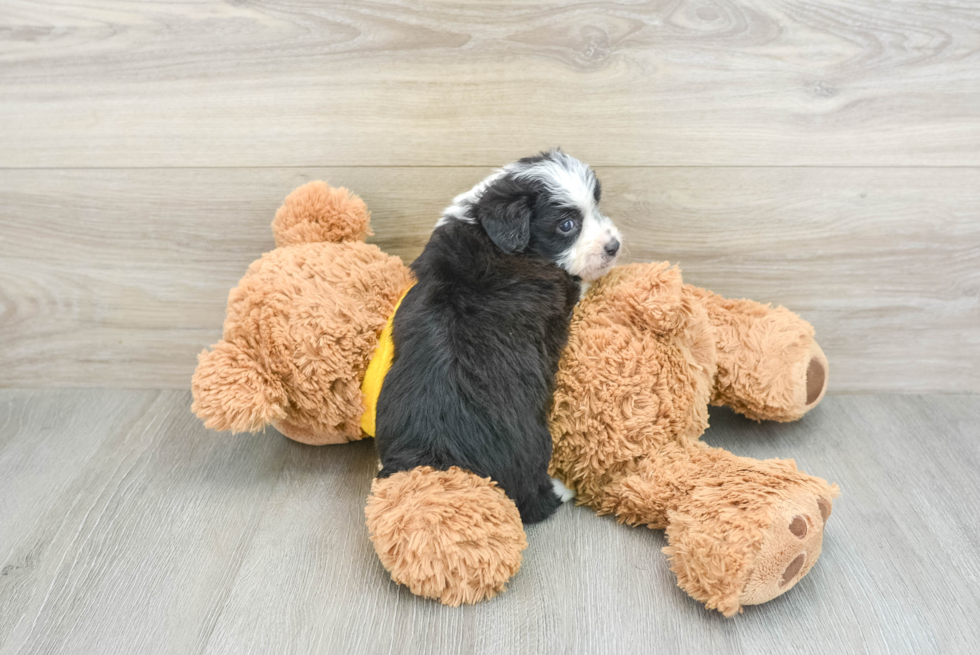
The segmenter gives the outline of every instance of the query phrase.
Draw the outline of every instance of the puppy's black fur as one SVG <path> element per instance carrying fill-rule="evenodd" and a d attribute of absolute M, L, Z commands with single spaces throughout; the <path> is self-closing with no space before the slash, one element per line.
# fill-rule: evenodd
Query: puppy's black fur
<path fill-rule="evenodd" d="M 425 249 L 411 266 L 418 281 L 405 297 L 393 321 L 394 360 L 383 384 L 377 407 L 377 442 L 383 467 L 379 477 L 425 465 L 444 470 L 454 465 L 497 482 L 516 504 L 524 523 L 535 523 L 549 517 L 560 504 L 547 471 L 552 449 L 547 419 L 559 357 L 566 342 L 571 313 L 580 293 L 579 282 L 554 262 L 571 245 L 578 230 L 564 231 L 576 210 L 555 203 L 541 185 L 507 176 L 494 182 L 470 209 L 473 222 L 454 220 L 436 227 Z"/>

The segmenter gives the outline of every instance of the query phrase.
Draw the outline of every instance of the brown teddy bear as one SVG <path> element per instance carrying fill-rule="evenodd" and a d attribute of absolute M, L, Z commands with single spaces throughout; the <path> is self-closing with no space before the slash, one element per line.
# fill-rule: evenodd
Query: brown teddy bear
<path fill-rule="evenodd" d="M 699 601 L 730 616 L 746 605 L 765 602 L 787 591 L 811 569 L 820 553 L 824 528 L 838 489 L 798 470 L 791 460 L 754 460 L 704 445 L 699 439 L 707 426 L 708 404 L 723 404 L 756 420 L 797 420 L 823 398 L 829 369 L 810 325 L 789 311 L 746 300 L 731 301 L 682 282 L 679 270 L 661 263 L 620 266 L 592 286 L 577 307 L 557 378 L 551 420 L 554 448 L 550 471 L 577 492 L 578 502 L 626 523 L 666 529 L 669 557 L 680 586 Z M 201 353 L 193 381 L 193 411 L 213 430 L 258 431 L 271 424 L 288 437 L 309 444 L 335 444 L 364 438 L 373 426 L 373 405 L 383 380 L 384 360 L 391 357 L 390 319 L 413 276 L 400 260 L 363 241 L 369 233 L 369 213 L 361 199 L 345 190 L 314 181 L 290 193 L 271 224 L 278 248 L 255 262 L 229 296 L 223 340 Z M 494 597 L 518 570 L 527 540 L 515 505 L 493 481 L 454 467 L 444 471 L 423 467 L 374 481 L 365 512 L 375 550 L 394 579 L 418 594 L 452 605 Z"/>

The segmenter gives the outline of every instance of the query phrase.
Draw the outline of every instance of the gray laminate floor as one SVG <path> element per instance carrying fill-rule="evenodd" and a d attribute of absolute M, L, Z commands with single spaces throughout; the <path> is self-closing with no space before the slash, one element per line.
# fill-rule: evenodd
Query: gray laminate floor
<path fill-rule="evenodd" d="M 317 449 L 293 443 L 276 434 L 228 436 L 206 432 L 190 413 L 187 391 L 82 391 L 0 391 L 0 653 L 416 653 L 706 653 L 821 652 L 967 653 L 980 651 L 980 481 L 980 396 L 836 396 L 796 425 L 756 425 L 725 410 L 714 410 L 707 441 L 753 457 L 794 457 L 803 469 L 839 483 L 843 494 L 835 506 L 820 564 L 787 595 L 729 620 L 703 609 L 676 587 L 660 550 L 665 544 L 661 532 L 627 528 L 568 504 L 553 519 L 530 529 L 525 564 L 505 595 L 482 605 L 453 609 L 416 598 L 390 581 L 370 547 L 361 511 L 375 467 L 372 442 Z"/>

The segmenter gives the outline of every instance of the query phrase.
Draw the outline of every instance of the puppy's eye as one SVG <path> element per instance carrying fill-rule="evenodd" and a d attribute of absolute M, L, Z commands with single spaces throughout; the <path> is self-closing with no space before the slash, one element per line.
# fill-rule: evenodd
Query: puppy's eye
<path fill-rule="evenodd" d="M 569 219 L 562 222 L 558 227 L 560 231 L 564 233 L 568 233 L 572 231 L 574 227 L 574 220 Z"/>

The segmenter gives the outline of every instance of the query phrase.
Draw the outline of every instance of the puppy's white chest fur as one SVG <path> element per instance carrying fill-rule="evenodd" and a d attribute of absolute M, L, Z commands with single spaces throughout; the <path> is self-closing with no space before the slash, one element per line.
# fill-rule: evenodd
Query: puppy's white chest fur
<path fill-rule="evenodd" d="M 557 478 L 551 478 L 551 480 L 555 493 L 563 503 L 570 501 L 575 497 L 575 492 L 567 487 Z"/>

